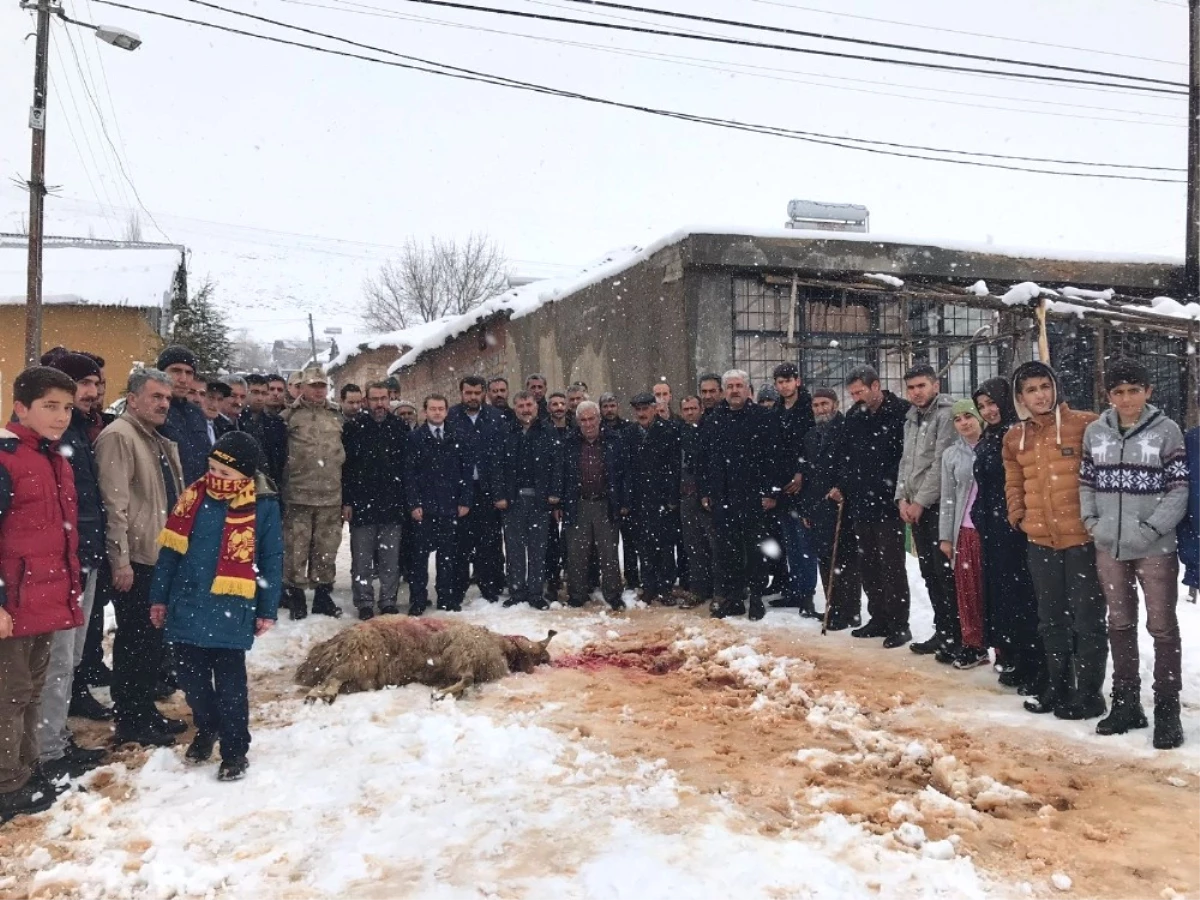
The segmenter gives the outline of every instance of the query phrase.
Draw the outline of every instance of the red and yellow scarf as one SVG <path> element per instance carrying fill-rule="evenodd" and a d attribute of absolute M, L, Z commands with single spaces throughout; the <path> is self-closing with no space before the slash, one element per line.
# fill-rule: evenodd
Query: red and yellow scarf
<path fill-rule="evenodd" d="M 211 589 L 212 593 L 254 599 L 257 587 L 255 557 L 256 493 L 254 478 L 227 479 L 218 477 L 210 473 L 190 486 L 182 493 L 158 539 L 159 544 L 182 555 L 187 553 L 190 536 L 198 510 L 206 497 L 228 503 L 215 577 Z"/>

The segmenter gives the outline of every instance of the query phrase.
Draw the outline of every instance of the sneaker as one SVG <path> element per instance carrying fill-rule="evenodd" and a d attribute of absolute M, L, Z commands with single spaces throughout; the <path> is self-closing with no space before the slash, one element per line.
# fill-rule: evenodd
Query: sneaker
<path fill-rule="evenodd" d="M 113 717 L 113 710 L 96 699 L 85 685 L 76 684 L 72 694 L 68 710 L 68 716 L 87 719 L 93 721 L 110 721 Z"/>
<path fill-rule="evenodd" d="M 240 780 L 245 776 L 249 764 L 247 758 L 243 756 L 229 759 L 223 759 L 220 764 L 217 777 L 219 781 L 223 782 Z"/>
<path fill-rule="evenodd" d="M 939 663 L 945 665 L 952 665 L 957 659 L 963 649 L 951 643 L 947 642 L 938 647 L 934 654 L 934 659 Z"/>
<path fill-rule="evenodd" d="M 17 816 L 40 813 L 50 809 L 56 798 L 56 794 L 42 779 L 34 777 L 17 790 L 0 794 L 0 824 Z"/>
<path fill-rule="evenodd" d="M 357 609 L 357 616 L 360 621 L 367 621 L 375 617 L 375 613 L 372 607 L 362 606 Z"/>
<path fill-rule="evenodd" d="M 215 734 L 198 731 L 185 753 L 185 759 L 190 762 L 198 764 L 206 762 L 211 758 L 217 738 Z"/>
<path fill-rule="evenodd" d="M 939 635 L 935 633 L 931 638 L 921 642 L 915 642 L 910 645 L 910 650 L 919 655 L 933 655 L 943 646 L 944 642 L 943 638 Z"/>
<path fill-rule="evenodd" d="M 983 649 L 976 648 L 964 647 L 954 660 L 952 664 L 955 669 L 964 670 L 987 665 L 990 661 L 987 651 Z"/>
<path fill-rule="evenodd" d="M 886 637 L 889 633 L 887 627 L 880 621 L 871 619 L 863 626 L 854 629 L 851 633 L 853 637 L 860 638 L 877 638 Z"/>
<path fill-rule="evenodd" d="M 907 629 L 895 632 L 887 636 L 884 641 L 882 646 L 886 649 L 894 649 L 907 644 L 912 640 L 911 632 Z"/>

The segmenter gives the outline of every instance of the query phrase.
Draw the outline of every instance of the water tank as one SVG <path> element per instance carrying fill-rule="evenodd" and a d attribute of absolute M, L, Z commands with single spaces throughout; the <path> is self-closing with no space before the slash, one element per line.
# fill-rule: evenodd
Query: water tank
<path fill-rule="evenodd" d="M 786 228 L 813 230 L 821 230 L 865 233 L 869 231 L 869 211 L 867 207 L 856 204 L 832 203 L 804 200 L 793 200 L 788 203 L 787 211 L 790 220 L 785 223 Z"/>

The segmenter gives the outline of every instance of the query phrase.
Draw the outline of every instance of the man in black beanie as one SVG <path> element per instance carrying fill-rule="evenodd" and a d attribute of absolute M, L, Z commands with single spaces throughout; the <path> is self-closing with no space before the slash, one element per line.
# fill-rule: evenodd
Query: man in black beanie
<path fill-rule="evenodd" d="M 188 401 L 188 393 L 197 370 L 197 358 L 191 350 L 184 346 L 175 345 L 165 348 L 157 359 L 156 368 L 166 373 L 172 382 L 172 396 L 166 422 L 158 429 L 162 435 L 177 444 L 185 483 L 189 484 L 203 477 L 207 471 L 207 458 L 212 445 L 207 421 L 202 410 Z"/>

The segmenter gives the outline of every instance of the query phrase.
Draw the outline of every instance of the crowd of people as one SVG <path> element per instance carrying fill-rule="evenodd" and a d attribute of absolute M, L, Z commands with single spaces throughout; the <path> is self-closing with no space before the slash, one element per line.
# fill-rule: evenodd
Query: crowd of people
<path fill-rule="evenodd" d="M 1102 376 L 1110 406 L 1101 416 L 1068 408 L 1051 367 L 1032 361 L 956 400 L 942 393 L 937 371 L 920 363 L 904 374 L 905 400 L 884 389 L 877 371 L 861 365 L 843 380 L 849 410 L 831 385 L 805 389 L 796 365 L 784 362 L 756 395 L 746 371 L 707 372 L 679 403 L 664 380 L 622 402 L 579 381 L 552 393 L 543 374 L 530 374 L 513 393 L 506 377 L 462 376 L 457 402 L 433 392 L 418 405 L 402 398 L 396 380 L 342 386 L 335 399 L 319 366 L 292 375 L 203 376 L 189 349 L 174 345 L 129 377 L 118 416 L 104 411 L 104 359 L 58 347 L 14 381 L 14 420 L 0 438 L 0 819 L 47 807 L 62 784 L 103 761 L 106 750 L 77 747 L 67 726 L 68 715 L 115 721 L 115 743 L 165 747 L 187 728 L 155 705 L 182 686 L 198 731 L 185 756 L 200 764 L 221 747 L 220 779 L 241 778 L 250 741 L 245 653 L 284 608 L 294 618 L 343 615 L 333 596 L 336 555 L 348 525 L 353 605 L 360 619 L 401 613 L 401 582 L 407 582 L 406 614 L 419 617 L 431 606 L 429 555 L 435 555 L 435 608 L 456 613 L 471 584 L 492 604 L 585 607 L 597 591 L 612 610 L 625 610 L 629 589 L 643 602 L 762 620 L 769 603 L 891 649 L 904 647 L 961 670 L 992 664 L 1030 712 L 1098 721 L 1101 735 L 1144 727 L 1137 634 L 1140 586 L 1154 643 L 1154 747 L 1180 746 L 1181 649 L 1176 610 L 1180 559 L 1189 585 L 1197 584 L 1199 432 L 1187 434 L 1150 402 L 1153 386 L 1144 365 L 1113 359 Z M 911 545 L 933 610 L 933 635 L 913 641 L 906 555 Z M 104 604 L 112 603 L 117 624 L 111 672 L 102 662 Z M 111 684 L 112 709 L 99 702 L 89 688 Z M 1113 659 L 1111 708 L 1102 694 L 1110 651 Z"/>

